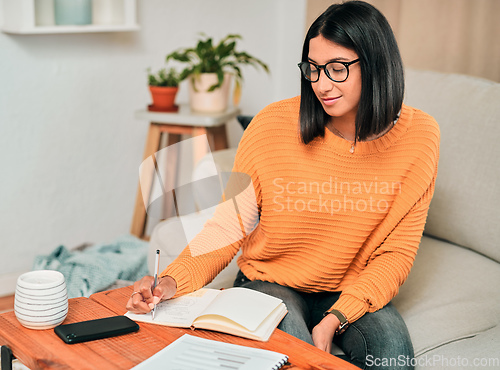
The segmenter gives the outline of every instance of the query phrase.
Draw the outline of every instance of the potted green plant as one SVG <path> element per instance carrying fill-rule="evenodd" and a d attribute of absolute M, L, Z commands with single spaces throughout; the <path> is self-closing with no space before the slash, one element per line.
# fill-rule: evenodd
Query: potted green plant
<path fill-rule="evenodd" d="M 166 56 L 166 61 L 174 60 L 182 63 L 186 63 L 187 67 L 183 70 L 182 74 L 190 79 L 190 100 L 191 108 L 196 111 L 211 112 L 224 111 L 227 107 L 231 76 L 235 77 L 234 105 L 238 104 L 243 78 L 241 69 L 242 65 L 250 65 L 256 68 L 260 67 L 269 74 L 268 66 L 260 60 L 244 52 L 236 51 L 236 42 L 241 39 L 241 35 L 231 34 L 224 38 L 217 44 L 213 44 L 213 39 L 205 35 L 200 38 L 195 48 L 180 48 Z"/>
<path fill-rule="evenodd" d="M 148 83 L 152 98 L 153 104 L 148 107 L 150 111 L 176 111 L 179 109 L 175 104 L 175 100 L 179 84 L 186 76 L 182 73 L 178 73 L 175 68 L 170 68 L 167 72 L 167 68 L 162 68 L 156 73 L 152 73 L 150 67 L 148 70 Z"/>

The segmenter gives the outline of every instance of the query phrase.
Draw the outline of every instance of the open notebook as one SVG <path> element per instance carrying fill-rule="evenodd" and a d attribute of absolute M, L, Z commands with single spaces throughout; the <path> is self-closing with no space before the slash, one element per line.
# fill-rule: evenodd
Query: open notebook
<path fill-rule="evenodd" d="M 208 289 L 204 288 L 184 296 L 161 302 L 157 306 L 154 322 L 150 314 L 134 314 L 128 311 L 125 315 L 133 320 L 175 327 L 188 327 L 218 331 L 251 339 L 263 341 L 267 341 L 279 323 L 288 312 L 282 300 L 260 292 L 244 288 L 231 288 L 223 290 Z"/>
<path fill-rule="evenodd" d="M 271 351 L 232 344 L 206 339 L 184 334 L 184 335 L 148 359 L 133 368 L 133 370 L 153 370 L 157 369 L 174 370 L 209 370 L 213 369 L 244 370 L 251 370 L 280 369 L 287 361 L 289 357 L 283 354 Z"/>

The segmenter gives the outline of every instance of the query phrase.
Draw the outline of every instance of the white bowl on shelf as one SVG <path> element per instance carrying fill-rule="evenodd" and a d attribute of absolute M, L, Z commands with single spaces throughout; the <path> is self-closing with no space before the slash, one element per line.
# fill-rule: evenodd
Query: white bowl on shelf
<path fill-rule="evenodd" d="M 20 275 L 17 281 L 15 296 L 14 312 L 19 322 L 27 328 L 40 330 L 52 328 L 62 323 L 66 318 L 68 311 L 68 298 L 64 275 L 58 271 L 46 270 L 40 270 L 38 271 L 33 271 Z"/>

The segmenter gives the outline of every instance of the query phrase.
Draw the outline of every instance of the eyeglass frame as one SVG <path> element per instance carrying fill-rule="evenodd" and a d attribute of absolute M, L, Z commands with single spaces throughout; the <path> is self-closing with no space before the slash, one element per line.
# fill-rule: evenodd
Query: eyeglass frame
<path fill-rule="evenodd" d="M 298 63 L 299 70 L 300 70 L 303 77 L 308 81 L 312 83 L 315 83 L 319 81 L 320 75 L 320 71 L 319 73 L 318 71 L 318 76 L 316 80 L 314 81 L 311 80 L 306 77 L 304 72 L 302 70 L 301 66 L 307 63 L 307 64 L 311 64 L 315 66 L 319 72 L 322 68 L 325 74 L 331 81 L 339 83 L 345 82 L 349 76 L 349 66 L 355 63 L 360 61 L 359 57 L 356 59 L 349 62 L 335 61 L 331 61 L 323 65 L 318 65 L 314 63 L 305 61 Z M 336 80 L 333 79 L 328 72 L 326 68 L 327 65 L 332 63 L 339 63 L 344 65 L 347 71 L 347 73 L 346 78 L 340 81 Z"/>

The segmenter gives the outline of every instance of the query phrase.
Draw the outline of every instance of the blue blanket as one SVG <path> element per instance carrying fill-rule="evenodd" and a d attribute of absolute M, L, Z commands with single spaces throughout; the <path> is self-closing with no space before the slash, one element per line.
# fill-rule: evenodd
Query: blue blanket
<path fill-rule="evenodd" d="M 69 298 L 79 297 L 83 296 L 87 297 L 96 292 L 104 290 L 114 283 L 118 279 L 135 281 L 148 274 L 147 259 L 148 243 L 130 235 L 126 235 L 118 238 L 112 243 L 93 245 L 81 251 L 71 251 L 63 246 L 59 246 L 50 254 L 35 257 L 33 270 L 56 270 L 61 272 L 65 277 Z"/>

